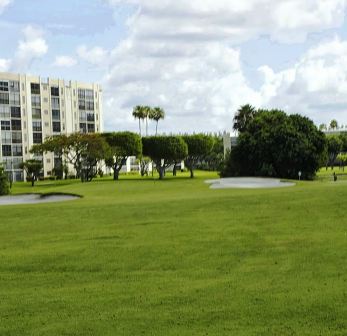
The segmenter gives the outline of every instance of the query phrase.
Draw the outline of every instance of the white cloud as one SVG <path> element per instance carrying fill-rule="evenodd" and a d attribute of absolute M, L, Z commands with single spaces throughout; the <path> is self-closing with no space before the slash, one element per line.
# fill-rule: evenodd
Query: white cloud
<path fill-rule="evenodd" d="M 43 31 L 28 24 L 23 30 L 24 39 L 20 40 L 15 55 L 14 64 L 14 68 L 18 71 L 26 71 L 30 66 L 33 60 L 42 57 L 46 54 L 48 50 L 48 46 L 43 36 Z"/>
<path fill-rule="evenodd" d="M 2 14 L 2 13 L 5 9 L 12 1 L 13 0 L 0 0 L 0 14 Z"/>
<path fill-rule="evenodd" d="M 88 46 L 82 45 L 77 48 L 77 55 L 83 60 L 91 64 L 96 65 L 102 65 L 106 62 L 107 52 L 107 51 L 102 48 L 97 46 L 92 48 L 90 48 L 86 47 Z"/>
<path fill-rule="evenodd" d="M 69 56 L 62 55 L 60 56 L 56 56 L 55 60 L 53 65 L 59 67 L 72 67 L 76 65 L 77 63 L 77 62 L 74 58 Z"/>
<path fill-rule="evenodd" d="M 9 59 L 0 59 L 0 72 L 6 72 L 10 70 L 11 65 L 12 61 Z"/>
<path fill-rule="evenodd" d="M 284 93 L 288 90 L 295 90 L 290 85 L 296 75 L 295 69 L 290 69 L 276 74 L 270 67 L 262 67 L 261 71 L 265 74 L 265 82 L 261 90 L 252 89 L 244 75 L 238 47 L 243 42 L 266 35 L 271 39 L 283 43 L 304 41 L 308 34 L 340 26 L 343 22 L 347 2 L 343 0 L 249 0 L 245 1 L 235 0 L 147 0 L 108 0 L 109 4 L 116 7 L 125 2 L 135 7 L 134 15 L 129 18 L 128 23 L 129 35 L 110 54 L 109 61 L 110 67 L 104 82 L 106 104 L 105 113 L 109 128 L 137 128 L 131 116 L 131 108 L 137 104 L 161 105 L 167 112 L 167 118 L 164 122 L 166 131 L 205 131 L 231 129 L 233 115 L 240 105 L 249 102 L 257 106 L 271 102 L 280 103 L 272 98 L 277 94 L 286 97 L 284 107 L 290 107 L 292 102 Z M 304 78 L 314 78 L 313 71 L 323 71 L 326 64 L 306 65 Z M 331 85 L 336 72 L 325 71 L 326 86 Z M 307 89 L 314 89 L 318 84 L 314 81 L 306 83 Z"/>
<path fill-rule="evenodd" d="M 317 123 L 326 122 L 333 118 L 340 120 L 340 122 L 347 123 L 347 41 L 337 37 L 332 40 L 323 42 L 307 51 L 293 67 L 275 73 L 270 67 L 266 66 L 259 69 L 264 75 L 265 80 L 260 92 L 261 93 L 264 105 L 280 107 L 285 109 L 292 113 L 303 113 L 314 119 Z"/>

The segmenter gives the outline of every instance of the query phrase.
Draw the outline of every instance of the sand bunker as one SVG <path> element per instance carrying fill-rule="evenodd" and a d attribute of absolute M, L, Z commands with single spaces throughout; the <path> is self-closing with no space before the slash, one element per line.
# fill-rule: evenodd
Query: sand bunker
<path fill-rule="evenodd" d="M 45 203 L 58 202 L 74 200 L 80 198 L 80 197 L 72 195 L 62 194 L 50 194 L 46 195 L 36 194 L 22 194 L 24 195 L 19 195 L 1 196 L 0 199 L 0 206 L 4 205 L 27 204 Z"/>
<path fill-rule="evenodd" d="M 241 188 L 245 189 L 272 188 L 290 187 L 295 185 L 295 183 L 283 182 L 279 179 L 267 178 L 243 177 L 239 178 L 224 178 L 212 180 L 205 181 L 205 183 L 211 184 L 210 188 L 213 189 Z"/>

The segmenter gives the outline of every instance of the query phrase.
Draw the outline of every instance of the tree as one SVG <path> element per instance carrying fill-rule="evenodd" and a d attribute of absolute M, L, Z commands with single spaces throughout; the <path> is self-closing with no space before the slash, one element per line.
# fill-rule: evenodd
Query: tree
<path fill-rule="evenodd" d="M 330 129 L 334 130 L 338 129 L 338 123 L 334 118 L 332 121 L 331 119 L 330 125 Z"/>
<path fill-rule="evenodd" d="M 143 147 L 143 154 L 150 157 L 154 161 L 157 170 L 159 174 L 159 179 L 163 179 L 165 170 L 170 166 L 178 162 L 183 160 L 187 157 L 188 153 L 188 149 L 187 145 L 181 137 L 177 136 L 150 136 L 142 139 Z"/>
<path fill-rule="evenodd" d="M 188 155 L 185 160 L 185 164 L 190 171 L 190 177 L 193 178 L 194 176 L 194 170 L 197 164 L 202 161 L 211 153 L 214 143 L 213 138 L 210 136 L 202 134 L 196 134 L 194 135 L 187 135 L 183 136 L 183 139 L 186 143 L 188 147 Z"/>
<path fill-rule="evenodd" d="M 319 129 L 320 131 L 324 131 L 327 130 L 327 125 L 323 123 L 319 125 Z"/>
<path fill-rule="evenodd" d="M 10 184 L 8 178 L 8 177 L 2 164 L 0 164 L 0 196 L 7 195 L 10 193 Z"/>
<path fill-rule="evenodd" d="M 112 167 L 114 174 L 114 180 L 119 180 L 119 173 L 123 166 L 127 162 L 128 157 L 133 156 L 137 157 L 141 155 L 142 151 L 142 146 L 141 137 L 135 133 L 127 132 L 118 132 L 116 133 L 107 133 L 103 134 L 103 136 L 110 147 L 110 154 L 106 161 L 107 166 Z"/>
<path fill-rule="evenodd" d="M 165 118 L 165 112 L 162 108 L 158 107 L 154 107 L 154 108 L 150 110 L 149 117 L 152 120 L 156 121 L 156 130 L 155 135 L 157 135 L 158 125 L 159 120 L 161 120 Z"/>
<path fill-rule="evenodd" d="M 339 154 L 338 154 L 337 158 L 340 162 L 342 166 L 344 172 L 344 169 L 347 163 L 347 153 L 341 153 Z"/>
<path fill-rule="evenodd" d="M 144 117 L 144 113 L 143 106 L 138 105 L 134 107 L 132 114 L 134 118 L 139 120 L 139 135 L 142 136 L 141 127 L 141 120 L 143 120 L 145 116 Z"/>
<path fill-rule="evenodd" d="M 326 165 L 326 169 L 329 167 L 327 166 L 331 166 L 331 169 L 333 169 L 335 162 L 339 153 L 341 152 L 343 144 L 341 139 L 339 136 L 333 135 L 331 135 L 327 137 L 327 144 L 328 160 Z"/>
<path fill-rule="evenodd" d="M 241 106 L 235 115 L 234 118 L 233 128 L 235 131 L 242 132 L 245 130 L 249 122 L 254 118 L 257 113 L 257 111 L 254 107 L 249 104 L 248 104 Z"/>
<path fill-rule="evenodd" d="M 21 163 L 20 167 L 26 171 L 28 177 L 30 178 L 32 186 L 33 187 L 35 182 L 38 178 L 42 170 L 43 166 L 42 161 L 33 159 Z"/>
<path fill-rule="evenodd" d="M 277 110 L 260 110 L 248 124 L 240 134 L 237 145 L 232 149 L 225 168 L 222 172 L 222 176 L 264 176 L 296 179 L 300 170 L 302 173 L 302 178 L 307 179 L 312 179 L 320 167 L 320 164 L 326 148 L 326 139 L 324 133 L 318 130 L 311 120 L 305 117 L 298 115 L 286 115 L 283 111 Z"/>

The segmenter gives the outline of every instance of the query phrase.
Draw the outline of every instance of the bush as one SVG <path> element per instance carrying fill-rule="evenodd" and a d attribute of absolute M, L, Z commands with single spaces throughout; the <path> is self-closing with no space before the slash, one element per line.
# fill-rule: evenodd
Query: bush
<path fill-rule="evenodd" d="M 10 186 L 9 182 L 8 177 L 2 165 L 0 165 L 0 195 L 8 195 L 10 192 Z"/>

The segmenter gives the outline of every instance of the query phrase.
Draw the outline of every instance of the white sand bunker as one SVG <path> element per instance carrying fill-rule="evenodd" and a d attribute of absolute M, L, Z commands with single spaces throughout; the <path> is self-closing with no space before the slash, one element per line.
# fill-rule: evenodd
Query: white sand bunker
<path fill-rule="evenodd" d="M 268 178 L 246 177 L 242 177 L 238 178 L 225 178 L 210 180 L 205 181 L 205 183 L 211 184 L 210 188 L 213 189 L 241 188 L 245 189 L 272 188 L 290 187 L 295 185 L 295 183 L 283 182 L 279 179 Z"/>
<path fill-rule="evenodd" d="M 0 199 L 0 206 L 5 205 L 27 204 L 46 203 L 57 202 L 68 201 L 78 199 L 81 197 L 65 194 L 49 194 L 45 195 L 39 194 L 23 194 L 21 195 L 1 196 Z"/>

